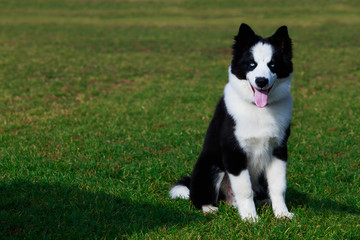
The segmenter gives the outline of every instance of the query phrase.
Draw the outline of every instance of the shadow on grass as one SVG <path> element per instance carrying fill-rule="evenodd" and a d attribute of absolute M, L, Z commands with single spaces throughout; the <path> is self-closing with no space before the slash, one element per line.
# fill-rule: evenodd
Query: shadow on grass
<path fill-rule="evenodd" d="M 292 188 L 288 188 L 287 191 L 287 197 L 290 206 L 295 206 L 293 207 L 301 206 L 305 206 L 310 208 L 316 211 L 320 211 L 327 210 L 338 212 L 342 212 L 354 215 L 360 215 L 360 209 L 355 206 L 349 206 L 335 201 L 330 199 L 325 199 L 321 200 L 310 197 L 306 194 L 298 191 Z"/>
<path fill-rule="evenodd" d="M 79 239 L 90 238 L 118 238 L 127 237 L 136 232 L 141 232 L 145 233 L 152 230 L 160 228 L 165 228 L 174 225 L 185 225 L 196 220 L 199 216 L 193 213 L 181 210 L 181 212 L 161 204 L 155 204 L 140 202 L 132 202 L 124 198 L 117 198 L 111 195 L 104 193 L 91 193 L 81 190 L 76 187 L 69 187 L 58 184 L 35 184 L 24 182 L 17 182 L 10 185 L 0 184 L 0 236 L 38 239 L 43 238 Z"/>

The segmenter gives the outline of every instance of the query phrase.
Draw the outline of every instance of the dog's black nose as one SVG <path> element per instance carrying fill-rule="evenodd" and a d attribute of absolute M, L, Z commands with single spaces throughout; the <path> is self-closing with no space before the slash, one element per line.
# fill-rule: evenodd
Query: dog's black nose
<path fill-rule="evenodd" d="M 262 88 L 266 86 L 268 83 L 268 79 L 263 77 L 259 77 L 255 79 L 255 83 L 256 83 L 258 87 Z"/>

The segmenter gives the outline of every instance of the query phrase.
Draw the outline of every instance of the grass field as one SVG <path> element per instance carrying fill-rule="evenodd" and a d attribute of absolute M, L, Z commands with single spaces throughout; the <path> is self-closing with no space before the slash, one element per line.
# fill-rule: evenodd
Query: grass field
<path fill-rule="evenodd" d="M 130 0 L 114 1 L 86 0 L 78 1 L 18 0 L 20 1 L 0 1 L 0 239 L 39 239 L 190 239 L 360 239 L 360 97 L 360 6 L 359 1 L 240 1 Z M 281 25 L 287 25 L 294 44 L 294 75 L 292 89 L 294 101 L 292 132 L 289 142 L 287 205 L 296 216 L 293 220 L 276 220 L 269 206 L 258 208 L 259 221 L 255 223 L 242 222 L 235 209 L 223 204 L 216 215 L 205 216 L 184 200 L 171 201 L 168 196 L 169 187 L 182 175 L 189 175 L 201 149 L 205 133 L 217 102 L 227 81 L 227 71 L 231 58 L 232 39 L 242 22 L 246 22 L 259 34 L 269 36 Z"/>

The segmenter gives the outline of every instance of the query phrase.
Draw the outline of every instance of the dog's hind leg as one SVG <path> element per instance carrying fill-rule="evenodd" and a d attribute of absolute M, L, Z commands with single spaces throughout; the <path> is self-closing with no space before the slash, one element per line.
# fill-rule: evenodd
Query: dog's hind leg
<path fill-rule="evenodd" d="M 218 200 L 220 187 L 222 180 L 224 176 L 224 172 L 217 167 L 213 165 L 203 165 L 197 164 L 194 169 L 192 176 L 190 188 L 190 198 L 195 207 L 199 209 L 202 209 L 204 213 L 209 213 L 217 211 Z"/>

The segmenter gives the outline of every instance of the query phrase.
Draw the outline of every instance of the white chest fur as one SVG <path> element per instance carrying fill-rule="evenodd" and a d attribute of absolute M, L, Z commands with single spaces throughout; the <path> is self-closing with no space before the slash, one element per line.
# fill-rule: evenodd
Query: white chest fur
<path fill-rule="evenodd" d="M 273 102 L 264 108 L 259 108 L 250 100 L 253 93 L 246 80 L 240 80 L 236 79 L 236 87 L 230 78 L 230 82 L 225 86 L 224 95 L 225 104 L 228 112 L 233 118 L 235 122 L 235 136 L 240 146 L 246 153 L 248 157 L 248 166 L 251 173 L 256 175 L 262 171 L 270 163 L 272 155 L 273 149 L 279 145 L 285 136 L 286 130 L 289 125 L 291 120 L 292 100 L 290 93 L 280 92 L 285 95 L 279 101 Z"/>

